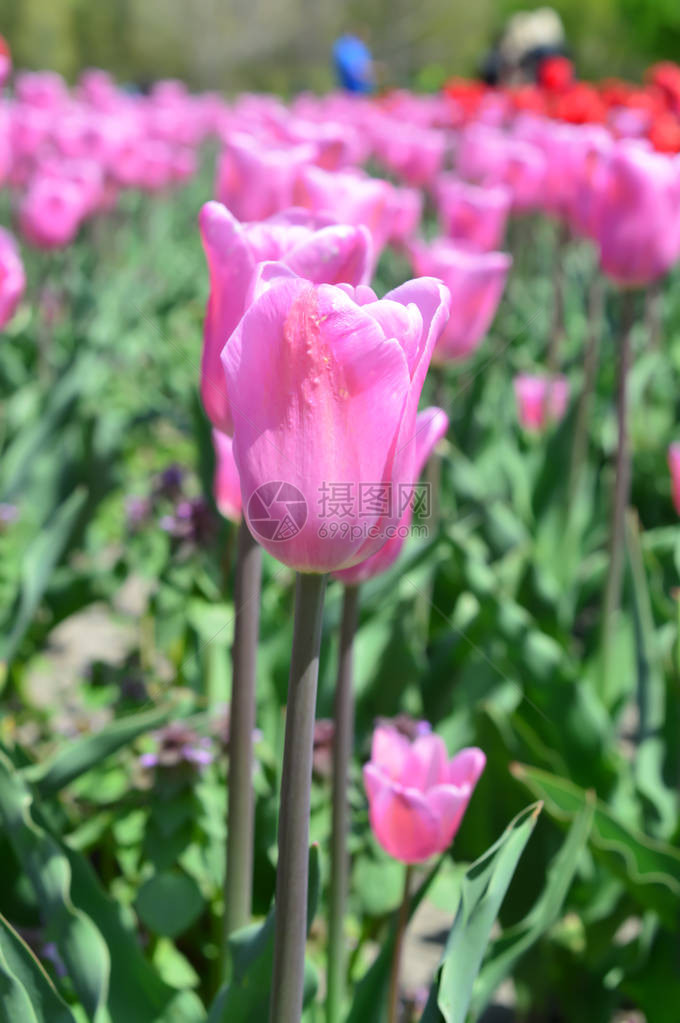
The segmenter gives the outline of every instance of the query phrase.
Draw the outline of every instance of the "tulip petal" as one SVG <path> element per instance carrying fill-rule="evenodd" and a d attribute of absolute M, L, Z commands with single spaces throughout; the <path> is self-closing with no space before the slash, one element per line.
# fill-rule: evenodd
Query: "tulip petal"
<path fill-rule="evenodd" d="M 410 750 L 410 744 L 407 738 L 395 728 L 379 726 L 374 731 L 372 740 L 371 761 L 385 774 L 396 781 L 401 780 L 404 765 Z"/>
<path fill-rule="evenodd" d="M 372 260 L 372 241 L 368 231 L 364 226 L 334 225 L 317 231 L 286 254 L 286 263 L 300 276 L 315 283 L 328 283 L 332 284 L 345 282 L 355 285 L 368 283 L 370 279 Z"/>
<path fill-rule="evenodd" d="M 437 819 L 439 831 L 437 852 L 444 851 L 450 844 L 459 828 L 469 801 L 472 790 L 469 785 L 458 786 L 442 784 L 432 788 L 427 792 L 425 797 L 428 805 Z"/>
<path fill-rule="evenodd" d="M 386 781 L 377 787 L 373 798 L 369 803 L 369 817 L 372 828 L 380 845 L 393 857 L 407 863 L 422 862 L 439 850 L 440 836 L 440 825 L 436 810 L 431 809 L 420 792 Z"/>
<path fill-rule="evenodd" d="M 446 747 L 442 738 L 435 733 L 430 733 L 418 738 L 411 744 L 408 755 L 404 763 L 401 778 L 402 783 L 410 787 L 424 792 L 447 780 L 448 758 Z"/>
<path fill-rule="evenodd" d="M 255 533 L 272 555 L 301 571 L 333 571 L 359 560 L 358 552 L 370 527 L 380 516 L 360 517 L 356 489 L 360 480 L 379 485 L 391 480 L 392 460 L 409 386 L 407 366 L 399 343 L 385 338 L 377 323 L 339 289 L 323 284 L 316 289 L 301 279 L 278 280 L 251 305 L 224 350 L 223 359 L 235 426 L 234 454 L 239 471 L 247 519 Z M 284 482 L 305 497 L 307 518 L 274 538 L 260 533 L 249 516 L 248 503 L 256 489 L 267 482 Z M 328 488 L 350 487 L 352 500 L 338 522 L 337 534 L 329 531 Z M 373 550 L 380 546 L 380 537 L 373 541 Z"/>
<path fill-rule="evenodd" d="M 486 757 L 483 751 L 475 746 L 460 750 L 448 764 L 448 781 L 451 785 L 460 786 L 467 784 L 474 788 L 486 765 Z"/>

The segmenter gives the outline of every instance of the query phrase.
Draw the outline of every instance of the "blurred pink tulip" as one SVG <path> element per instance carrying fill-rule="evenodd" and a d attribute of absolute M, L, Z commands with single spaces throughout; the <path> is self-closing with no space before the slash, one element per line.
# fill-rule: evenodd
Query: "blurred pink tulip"
<path fill-rule="evenodd" d="M 436 186 L 437 205 L 444 232 L 458 244 L 482 251 L 490 251 L 498 248 L 502 243 L 512 199 L 510 191 L 504 187 L 480 187 L 468 184 L 450 175 L 441 175 Z"/>
<path fill-rule="evenodd" d="M 466 358 L 476 349 L 492 322 L 502 295 L 512 260 L 508 254 L 497 252 L 474 252 L 459 248 L 455 243 L 446 239 L 438 239 L 429 245 L 422 243 L 412 243 L 409 248 L 414 272 L 420 276 L 432 276 L 442 279 L 451 293 L 451 315 L 435 349 L 432 361 L 440 364 Z"/>
<path fill-rule="evenodd" d="M 672 493 L 673 503 L 676 511 L 680 516 L 680 443 L 674 443 L 669 446 L 668 453 L 668 463 L 671 477 Z"/>
<path fill-rule="evenodd" d="M 15 240 L 9 232 L 0 227 L 0 328 L 2 328 L 11 320 L 24 292 L 26 282 L 24 269 Z"/>
<path fill-rule="evenodd" d="M 371 758 L 362 771 L 368 799 L 370 824 L 379 843 L 390 856 L 409 864 L 422 862 L 448 848 L 456 835 L 474 789 L 486 763 L 485 753 L 474 747 L 463 749 L 450 760 L 443 740 L 434 733 L 422 735 L 411 742 L 395 728 L 377 727 L 373 735 Z"/>
<path fill-rule="evenodd" d="M 214 496 L 220 514 L 225 518 L 236 523 L 240 522 L 242 515 L 242 507 L 240 486 L 238 474 L 233 454 L 233 442 L 232 438 L 213 428 L 212 435 L 215 457 Z"/>
<path fill-rule="evenodd" d="M 550 422 L 560 421 L 564 417 L 568 403 L 569 387 L 567 379 L 562 376 L 520 374 L 514 378 L 514 385 L 519 421 L 524 428 L 531 432 L 538 432 Z"/>
<path fill-rule="evenodd" d="M 531 143 L 505 134 L 497 129 L 478 123 L 469 126 L 462 134 L 459 144 L 456 166 L 457 171 L 461 176 L 485 185 L 501 185 L 507 187 L 512 195 L 513 208 L 526 209 L 540 205 L 543 192 L 543 182 L 546 170 L 546 160 L 540 149 Z"/>
<path fill-rule="evenodd" d="M 449 421 L 447 415 L 440 409 L 432 407 L 419 413 L 416 418 L 415 435 L 415 450 L 414 476 L 411 487 L 403 487 L 400 504 L 404 506 L 399 523 L 382 547 L 367 559 L 350 568 L 334 573 L 336 578 L 347 585 L 355 585 L 365 581 L 385 571 L 397 560 L 409 531 L 413 514 L 413 499 L 418 478 L 438 442 L 446 433 Z M 394 500 L 400 495 L 392 495 Z"/>
<path fill-rule="evenodd" d="M 296 182 L 294 194 L 296 204 L 316 212 L 329 215 L 338 222 L 356 225 L 364 224 L 369 230 L 374 242 L 376 261 L 391 232 L 391 221 L 396 199 L 394 186 L 385 180 L 371 177 L 355 171 L 329 172 L 315 166 L 306 166 L 300 172 Z"/>
<path fill-rule="evenodd" d="M 366 229 L 329 223 L 328 218 L 316 216 L 308 211 L 292 209 L 259 223 L 241 224 L 222 204 L 212 201 L 204 205 L 199 216 L 199 225 L 210 276 L 210 292 L 206 315 L 201 372 L 201 394 L 205 410 L 213 425 L 231 435 L 233 425 L 220 358 L 222 350 L 245 311 L 247 295 L 257 263 L 267 260 L 282 260 L 296 272 L 315 283 L 348 283 L 354 285 L 365 283 L 369 279 L 371 260 L 371 241 Z"/>
<path fill-rule="evenodd" d="M 220 157 L 216 188 L 217 197 L 239 220 L 252 221 L 264 219 L 294 204 L 293 191 L 296 178 L 301 169 L 312 162 L 316 155 L 316 148 L 312 145 L 277 146 L 266 144 L 251 136 L 241 133 L 236 133 L 231 136 Z"/>
<path fill-rule="evenodd" d="M 612 146 L 607 163 L 603 189 L 595 199 L 597 208 L 595 238 L 600 247 L 602 270 L 621 286 L 643 286 L 665 274 L 680 257 L 680 162 L 678 158 L 650 151 L 635 141 L 623 140 Z"/>
<path fill-rule="evenodd" d="M 40 248 L 48 249 L 66 246 L 74 240 L 86 210 L 81 187 L 73 181 L 58 178 L 38 177 L 32 182 L 22 200 L 19 209 L 19 223 L 21 232 L 30 243 Z"/>
<path fill-rule="evenodd" d="M 379 300 L 369 287 L 313 285 L 280 264 L 266 263 L 259 266 L 250 305 L 222 353 L 234 426 L 234 453 L 239 473 L 246 517 L 252 532 L 277 559 L 301 572 L 335 571 L 356 564 L 380 548 L 401 517 L 385 498 L 415 480 L 417 405 L 434 346 L 448 316 L 449 294 L 441 283 L 432 279 L 411 280 Z"/>

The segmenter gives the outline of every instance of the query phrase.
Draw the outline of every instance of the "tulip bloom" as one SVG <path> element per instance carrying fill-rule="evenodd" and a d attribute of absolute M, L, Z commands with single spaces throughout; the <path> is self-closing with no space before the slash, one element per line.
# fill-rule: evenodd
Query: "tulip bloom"
<path fill-rule="evenodd" d="M 346 283 L 357 285 L 369 281 L 371 260 L 371 241 L 366 228 L 331 224 L 328 218 L 317 216 L 306 211 L 292 209 L 260 223 L 242 224 L 223 206 L 216 202 L 208 202 L 201 208 L 199 225 L 210 275 L 210 292 L 205 323 L 201 373 L 201 396 L 207 414 L 214 426 L 224 433 L 232 434 L 233 424 L 220 359 L 221 352 L 246 309 L 246 297 L 258 263 L 267 260 L 282 260 L 297 273 L 315 283 Z"/>
<path fill-rule="evenodd" d="M 451 294 L 452 314 L 435 348 L 432 362 L 441 364 L 466 358 L 476 349 L 491 324 L 503 292 L 512 259 L 508 254 L 497 252 L 470 252 L 445 239 L 438 239 L 429 246 L 423 243 L 413 243 L 409 249 L 415 274 L 438 277 L 443 280 Z"/>
<path fill-rule="evenodd" d="M 251 304 L 221 354 L 234 423 L 234 453 L 239 472 L 245 513 L 251 531 L 276 558 L 301 572 L 327 572 L 349 567 L 374 553 L 386 541 L 386 529 L 397 526 L 400 516 L 389 496 L 414 480 L 417 405 L 435 344 L 449 314 L 449 293 L 440 281 L 426 278 L 408 282 L 379 300 L 369 287 L 314 285 L 277 263 L 262 264 L 252 289 Z"/>
<path fill-rule="evenodd" d="M 379 843 L 389 855 L 408 864 L 418 863 L 448 849 L 459 828 L 473 791 L 486 763 L 485 753 L 475 747 L 463 749 L 450 761 L 443 740 L 433 733 L 422 735 L 412 743 L 395 728 L 378 727 L 373 734 L 371 758 L 362 771 L 368 797 L 370 824 Z"/>
<path fill-rule="evenodd" d="M 569 388 L 567 379 L 561 375 L 552 377 L 537 375 L 521 374 L 515 377 L 514 386 L 520 424 L 528 431 L 537 432 L 544 428 L 549 421 L 560 421 L 564 416 L 568 402 Z"/>
<path fill-rule="evenodd" d="M 335 573 L 335 578 L 347 585 L 357 585 L 387 570 L 397 559 L 401 551 L 410 527 L 413 513 L 413 503 L 411 499 L 416 482 L 439 440 L 444 436 L 448 428 L 448 416 L 439 408 L 429 408 L 417 414 L 415 431 L 415 458 L 413 487 L 411 491 L 404 487 L 402 496 L 407 500 L 399 524 L 379 550 L 367 559 L 348 569 Z"/>
<path fill-rule="evenodd" d="M 293 190 L 296 177 L 301 169 L 313 161 L 316 155 L 316 148 L 312 145 L 278 146 L 264 143 L 246 133 L 237 133 L 231 136 L 221 155 L 218 170 L 216 189 L 217 198 L 240 220 L 250 221 L 261 220 L 293 205 Z"/>
<path fill-rule="evenodd" d="M 212 435 L 215 457 L 214 496 L 220 514 L 225 518 L 233 522 L 240 522 L 242 515 L 242 507 L 240 485 L 238 474 L 233 454 L 233 442 L 232 438 L 213 428 Z"/>
<path fill-rule="evenodd" d="M 671 476 L 673 504 L 679 516 L 680 514 L 680 443 L 674 443 L 669 446 L 668 455 L 668 462 Z"/>
<path fill-rule="evenodd" d="M 38 247 L 45 249 L 59 248 L 68 245 L 74 240 L 86 210 L 86 206 L 81 187 L 71 180 L 43 177 L 35 179 L 22 199 L 19 209 L 19 224 L 22 233 L 27 240 Z"/>
<path fill-rule="evenodd" d="M 595 236 L 600 248 L 602 270 L 623 287 L 645 285 L 665 274 L 680 256 L 680 181 L 677 158 L 647 150 L 640 143 L 623 140 L 612 147 L 606 167 L 603 190 L 596 198 L 597 211 Z"/>
<path fill-rule="evenodd" d="M 15 240 L 9 232 L 0 227 L 0 328 L 4 327 L 12 318 L 24 292 L 26 282 L 24 269 Z"/>
<path fill-rule="evenodd" d="M 391 234 L 393 209 L 395 204 L 395 188 L 387 181 L 352 171 L 328 172 L 316 166 L 307 166 L 302 169 L 297 178 L 294 193 L 295 203 L 315 212 L 328 215 L 338 222 L 366 226 L 371 233 L 374 243 L 376 260 Z"/>
<path fill-rule="evenodd" d="M 501 186 L 483 188 L 465 183 L 450 175 L 441 175 L 437 183 L 436 194 L 440 219 L 445 233 L 458 244 L 482 251 L 490 251 L 498 248 L 502 243 L 512 198 L 509 190 Z"/>

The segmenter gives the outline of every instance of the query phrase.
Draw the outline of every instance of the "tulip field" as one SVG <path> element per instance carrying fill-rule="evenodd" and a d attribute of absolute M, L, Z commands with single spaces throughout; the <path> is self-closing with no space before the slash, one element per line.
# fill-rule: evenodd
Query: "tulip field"
<path fill-rule="evenodd" d="M 0 1023 L 678 1023 L 680 993 L 680 66 L 656 64 L 642 82 L 577 83 L 560 73 L 536 86 L 494 88 L 455 78 L 438 94 L 222 96 L 163 80 L 143 94 L 119 87 L 105 71 L 88 70 L 71 86 L 53 72 L 13 72 L 3 57 L 0 137 Z"/>

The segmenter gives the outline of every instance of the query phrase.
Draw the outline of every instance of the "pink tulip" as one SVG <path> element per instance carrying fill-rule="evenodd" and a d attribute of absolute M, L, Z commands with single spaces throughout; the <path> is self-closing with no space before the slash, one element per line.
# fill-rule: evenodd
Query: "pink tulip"
<path fill-rule="evenodd" d="M 277 146 L 265 144 L 248 135 L 239 133 L 232 135 L 224 149 L 219 162 L 216 190 L 218 199 L 240 220 L 249 221 L 261 220 L 294 204 L 293 194 L 294 184 L 299 171 L 315 159 L 316 151 L 314 145 Z"/>
<path fill-rule="evenodd" d="M 411 742 L 395 728 L 378 727 L 373 734 L 371 758 L 362 771 L 368 799 L 370 824 L 379 843 L 390 856 L 409 864 L 422 862 L 448 848 L 456 835 L 473 791 L 486 763 L 486 757 L 480 749 L 474 747 L 463 749 L 450 760 L 443 740 L 433 733 L 423 735 Z"/>
<path fill-rule="evenodd" d="M 455 243 L 442 238 L 430 244 L 413 243 L 409 249 L 415 273 L 420 276 L 433 276 L 442 279 L 451 293 L 451 316 L 435 348 L 433 362 L 441 364 L 466 358 L 476 349 L 490 326 L 501 298 L 512 261 L 508 254 L 497 252 L 474 252 L 459 248 Z"/>
<path fill-rule="evenodd" d="M 26 282 L 24 269 L 15 240 L 9 232 L 0 227 L 0 328 L 2 328 L 11 320 L 24 292 Z"/>
<path fill-rule="evenodd" d="M 233 522 L 240 522 L 242 515 L 242 505 L 239 479 L 233 453 L 233 442 L 232 438 L 213 428 L 212 435 L 215 457 L 214 495 L 218 509 L 223 517 Z"/>
<path fill-rule="evenodd" d="M 521 139 L 516 139 L 488 126 L 477 123 L 465 129 L 460 139 L 456 167 L 461 176 L 487 185 L 503 185 L 511 191 L 513 206 L 518 209 L 525 209 L 540 205 L 546 168 L 545 157 L 538 147 Z"/>
<path fill-rule="evenodd" d="M 668 463 L 671 475 L 672 493 L 673 503 L 676 511 L 680 516 L 680 443 L 677 442 L 670 445 L 668 451 Z"/>
<path fill-rule="evenodd" d="M 279 263 L 261 264 L 253 286 L 250 305 L 222 353 L 234 428 L 234 453 L 239 472 L 245 512 L 251 531 L 276 558 L 302 572 L 338 571 L 365 559 L 383 545 L 389 528 L 397 526 L 400 516 L 390 496 L 415 479 L 417 405 L 435 344 L 448 315 L 449 295 L 441 282 L 426 278 L 408 282 L 379 300 L 369 287 L 313 285 Z"/>
<path fill-rule="evenodd" d="M 38 177 L 32 182 L 22 200 L 19 209 L 19 221 L 21 232 L 28 241 L 38 247 L 46 249 L 62 247 L 71 243 L 76 235 L 86 210 L 81 188 L 73 181 L 56 178 Z"/>
<path fill-rule="evenodd" d="M 398 499 L 403 508 L 398 526 L 388 532 L 388 539 L 378 551 L 365 560 L 350 568 L 334 573 L 335 578 L 348 585 L 355 585 L 365 581 L 385 571 L 397 560 L 409 531 L 413 514 L 413 499 L 416 493 L 416 482 L 439 440 L 444 436 L 448 428 L 448 417 L 441 409 L 429 408 L 418 414 L 416 420 L 414 478 L 411 485 L 404 488 L 401 495 L 391 495 Z"/>
<path fill-rule="evenodd" d="M 201 394 L 205 410 L 213 425 L 231 435 L 233 426 L 220 359 L 222 350 L 245 310 L 247 293 L 258 263 L 267 260 L 282 260 L 297 273 L 315 283 L 348 283 L 354 285 L 365 283 L 369 279 L 371 260 L 371 242 L 366 229 L 333 224 L 304 210 L 289 210 L 260 223 L 242 224 L 221 204 L 213 201 L 204 205 L 199 216 L 199 225 L 210 276 L 210 295 L 206 315 L 201 372 Z"/>
<path fill-rule="evenodd" d="M 391 232 L 391 221 L 395 204 L 394 187 L 389 182 L 356 172 L 329 172 L 315 166 L 307 166 L 300 171 L 296 182 L 294 194 L 296 203 L 314 212 L 329 215 L 338 222 L 356 225 L 364 224 L 369 230 L 374 242 L 376 261 Z"/>
<path fill-rule="evenodd" d="M 597 197 L 596 238 L 599 244 L 602 270 L 621 286 L 638 286 L 647 284 L 666 273 L 680 256 L 680 179 L 678 159 L 648 150 L 634 141 L 623 140 L 615 144 L 610 153 L 604 187 Z"/>
<path fill-rule="evenodd" d="M 569 393 L 568 381 L 562 376 L 553 376 L 521 374 L 514 378 L 514 386 L 520 424 L 528 431 L 537 432 L 544 428 L 548 422 L 561 420 L 565 415 Z"/>
<path fill-rule="evenodd" d="M 439 213 L 445 234 L 458 243 L 482 251 L 492 251 L 501 245 L 512 200 L 511 193 L 503 186 L 483 188 L 467 184 L 450 175 L 441 175 L 437 182 L 436 193 Z"/>
<path fill-rule="evenodd" d="M 374 127 L 373 136 L 377 159 L 410 186 L 427 186 L 441 170 L 446 150 L 446 138 L 443 132 L 436 130 L 419 128 L 411 124 L 408 132 L 404 132 L 402 123 L 391 117 L 384 117 Z"/>

